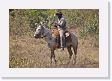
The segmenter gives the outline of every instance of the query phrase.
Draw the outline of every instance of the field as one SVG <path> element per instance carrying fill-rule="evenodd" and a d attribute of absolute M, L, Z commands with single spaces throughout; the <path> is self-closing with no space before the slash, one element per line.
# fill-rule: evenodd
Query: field
<path fill-rule="evenodd" d="M 43 10 L 27 9 L 10 9 L 9 12 L 9 35 L 10 33 L 9 40 L 9 68 L 99 68 L 99 10 L 90 9 L 90 10 L 86 9 L 82 10 L 78 9 L 70 10 L 61 10 L 66 18 L 68 30 L 71 32 L 75 33 L 75 34 L 78 38 L 78 50 L 77 55 L 76 64 L 73 64 L 73 58 L 70 63 L 71 64 L 67 64 L 69 58 L 67 50 L 61 51 L 60 49 L 57 49 L 55 52 L 57 63 L 58 64 L 51 64 L 50 61 L 50 51 L 44 39 L 35 39 L 33 36 L 36 28 L 35 27 L 35 23 L 40 23 L 40 21 L 43 21 L 48 20 L 47 25 L 50 29 L 52 27 L 50 23 L 53 21 L 54 21 L 54 13 L 58 10 L 47 9 L 49 10 L 41 9 Z"/>
<path fill-rule="evenodd" d="M 89 37 L 84 40 L 83 40 L 79 38 L 79 42 L 78 49 L 76 64 L 72 64 L 72 62 L 69 64 L 67 64 L 69 58 L 68 57 L 68 53 L 66 49 L 64 51 L 60 51 L 60 49 L 57 49 L 55 52 L 57 61 L 58 61 L 56 65 L 55 64 L 51 65 L 50 62 L 50 51 L 48 47 L 47 48 L 47 43 L 42 39 L 36 39 L 32 37 L 20 37 L 22 38 L 17 37 L 13 38 L 14 37 L 10 37 L 10 64 L 9 62 L 10 66 L 8 67 L 13 68 L 49 68 L 53 67 L 58 68 L 68 68 L 66 67 L 73 68 L 98 68 L 99 66 L 99 53 L 98 42 L 96 45 L 96 41 L 95 38 Z M 72 32 L 76 32 L 77 37 L 78 35 L 77 31 L 76 31 L 72 29 Z"/>

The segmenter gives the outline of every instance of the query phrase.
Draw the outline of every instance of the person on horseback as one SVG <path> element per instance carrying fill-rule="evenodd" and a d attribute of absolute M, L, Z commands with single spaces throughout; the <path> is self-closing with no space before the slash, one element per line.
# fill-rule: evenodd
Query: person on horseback
<path fill-rule="evenodd" d="M 66 21 L 62 13 L 63 12 L 57 12 L 56 15 L 58 18 L 57 22 L 55 24 L 57 27 L 59 31 L 60 35 L 60 46 L 62 50 L 64 50 L 65 44 L 65 38 L 64 33 L 66 30 Z"/>

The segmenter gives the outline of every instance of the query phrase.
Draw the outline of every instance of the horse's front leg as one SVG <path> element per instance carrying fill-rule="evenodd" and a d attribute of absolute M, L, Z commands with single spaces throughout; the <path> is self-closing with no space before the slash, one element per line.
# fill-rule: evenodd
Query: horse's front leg
<path fill-rule="evenodd" d="M 54 60 L 55 64 L 57 63 L 57 62 L 55 58 L 55 55 L 54 50 L 51 50 L 51 55 L 50 60 L 51 58 L 51 65 Z"/>

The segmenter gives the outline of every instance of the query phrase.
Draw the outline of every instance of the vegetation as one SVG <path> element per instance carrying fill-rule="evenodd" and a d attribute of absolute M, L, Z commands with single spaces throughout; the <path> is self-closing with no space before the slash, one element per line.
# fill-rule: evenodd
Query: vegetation
<path fill-rule="evenodd" d="M 28 33 L 33 34 L 31 33 L 35 31 L 35 23 L 39 23 L 43 21 L 43 22 L 47 22 L 47 24 L 46 24 L 49 28 L 54 27 L 50 24 L 57 18 L 53 15 L 55 14 L 57 10 L 53 10 L 51 9 L 47 10 L 45 9 L 37 10 L 33 10 L 25 9 L 27 10 L 21 9 L 18 10 L 16 9 L 13 10 L 10 10 L 10 17 L 9 15 L 10 19 L 10 25 L 9 23 L 10 27 L 10 35 L 26 35 L 30 34 Z M 69 28 L 73 28 L 80 27 L 81 31 L 80 29 L 80 36 L 83 37 L 87 35 L 91 34 L 93 35 L 98 34 L 99 30 L 99 11 L 97 10 L 83 10 L 77 9 L 79 10 L 75 9 L 77 10 L 59 10 L 62 11 L 67 21 L 67 27 Z"/>
<path fill-rule="evenodd" d="M 35 23 L 39 24 L 41 22 L 46 22 L 46 26 L 49 28 L 53 28 L 52 23 L 53 22 L 58 19 L 57 18 L 54 14 L 58 11 L 61 11 L 64 15 L 65 19 L 66 18 L 68 30 L 71 32 L 74 32 L 78 38 L 79 42 L 78 51 L 78 62 L 76 66 L 75 65 L 69 66 L 72 67 L 98 67 L 99 65 L 99 53 L 98 55 L 99 49 L 99 10 L 97 9 L 63 9 L 59 10 L 55 9 L 10 9 L 9 12 L 9 21 L 10 39 L 10 50 L 9 67 L 13 68 L 16 67 L 52 67 L 48 64 L 50 64 L 50 59 L 49 61 L 50 54 L 49 56 L 50 51 L 49 51 L 45 41 L 43 40 L 34 39 L 33 35 L 35 31 L 36 28 Z M 59 61 L 58 65 L 53 67 L 69 67 L 60 64 L 66 64 L 67 58 L 68 60 L 68 54 L 66 49 L 63 53 L 59 51 L 56 51 L 57 55 L 56 56 Z M 46 54 L 45 52 L 46 50 Z"/>

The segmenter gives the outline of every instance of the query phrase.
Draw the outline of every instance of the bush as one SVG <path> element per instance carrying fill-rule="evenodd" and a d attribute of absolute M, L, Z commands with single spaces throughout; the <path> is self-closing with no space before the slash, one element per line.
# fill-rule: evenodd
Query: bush
<path fill-rule="evenodd" d="M 9 12 L 9 21 L 10 35 L 20 35 L 18 36 L 25 35 L 32 35 L 32 34 L 35 30 L 36 28 L 35 23 L 39 23 L 43 21 L 43 22 L 46 21 L 46 24 L 48 28 L 52 28 L 53 27 L 51 23 L 57 19 L 54 15 L 58 10 L 59 12 L 59 10 L 53 9 L 10 9 Z M 84 37 L 91 34 L 94 35 L 94 34 L 98 34 L 99 30 L 99 10 L 91 9 L 64 9 L 60 10 L 65 15 L 64 16 L 66 19 L 67 23 L 67 27 L 70 28 L 78 28 L 76 27 L 80 28 L 80 36 L 83 37 Z"/>

